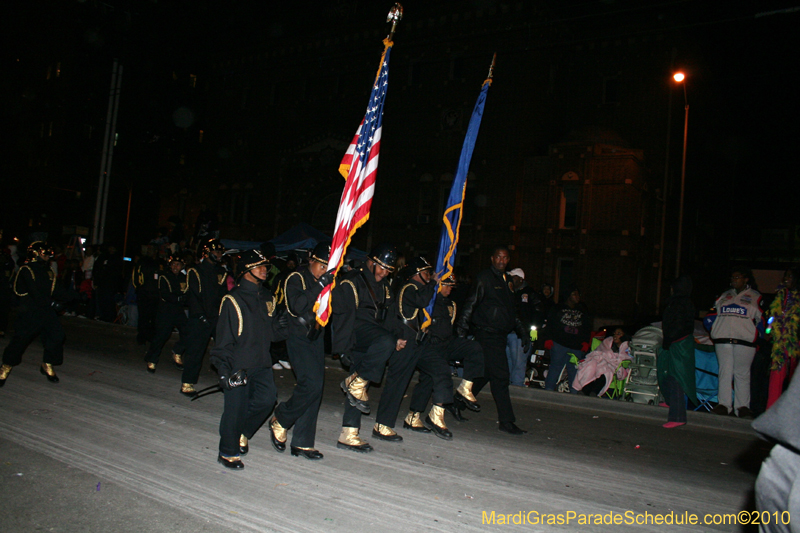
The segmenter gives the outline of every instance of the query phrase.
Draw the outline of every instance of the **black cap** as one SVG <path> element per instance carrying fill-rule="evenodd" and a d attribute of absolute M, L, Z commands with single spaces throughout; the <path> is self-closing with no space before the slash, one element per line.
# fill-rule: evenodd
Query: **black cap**
<path fill-rule="evenodd" d="M 52 256 L 53 252 L 50 246 L 46 242 L 42 241 L 35 241 L 28 246 L 27 251 L 28 258 L 33 260 L 40 259 L 43 255 Z"/>
<path fill-rule="evenodd" d="M 422 256 L 418 256 L 413 258 L 409 264 L 409 267 L 411 272 L 410 276 L 412 276 L 426 270 L 431 271 L 433 270 L 433 266 Z"/>
<path fill-rule="evenodd" d="M 396 247 L 390 244 L 384 243 L 375 247 L 369 255 L 369 258 L 382 267 L 390 271 L 391 272 L 395 270 L 395 264 L 397 260 L 398 253 Z"/>
<path fill-rule="evenodd" d="M 327 266 L 328 264 L 330 253 L 331 248 L 330 244 L 321 242 L 316 245 L 313 250 L 310 257 L 311 260 L 316 261 Z"/>
<path fill-rule="evenodd" d="M 262 254 L 260 250 L 254 249 L 252 250 L 248 250 L 240 253 L 237 260 L 236 269 L 236 279 L 238 279 L 246 273 L 259 266 L 269 264 L 269 260 Z"/>
<path fill-rule="evenodd" d="M 441 279 L 440 280 L 440 284 L 444 286 L 449 286 L 451 287 L 456 286 L 457 283 L 455 277 L 451 274 Z"/>

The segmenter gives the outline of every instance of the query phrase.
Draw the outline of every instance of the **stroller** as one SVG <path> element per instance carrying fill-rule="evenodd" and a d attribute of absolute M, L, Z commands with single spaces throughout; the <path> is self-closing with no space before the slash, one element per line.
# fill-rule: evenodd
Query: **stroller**
<path fill-rule="evenodd" d="M 660 328 L 653 326 L 646 326 L 635 333 L 630 343 L 631 353 L 633 360 L 629 367 L 629 374 L 624 389 L 624 394 L 629 401 L 654 405 L 658 403 L 660 394 L 658 382 L 656 365 L 658 352 L 662 344 L 663 334 Z"/>

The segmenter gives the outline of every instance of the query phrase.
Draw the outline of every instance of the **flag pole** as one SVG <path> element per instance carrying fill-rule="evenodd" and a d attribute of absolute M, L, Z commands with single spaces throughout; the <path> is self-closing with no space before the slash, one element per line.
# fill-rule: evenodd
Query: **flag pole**
<path fill-rule="evenodd" d="M 386 22 L 392 22 L 392 26 L 389 34 L 386 39 L 391 42 L 393 39 L 396 30 L 397 24 L 402 19 L 403 15 L 403 6 L 399 3 L 395 3 L 387 16 Z"/>

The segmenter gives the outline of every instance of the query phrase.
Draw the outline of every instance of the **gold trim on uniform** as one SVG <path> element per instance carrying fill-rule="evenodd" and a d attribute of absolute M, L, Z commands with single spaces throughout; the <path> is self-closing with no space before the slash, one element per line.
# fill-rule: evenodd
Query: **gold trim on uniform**
<path fill-rule="evenodd" d="M 237 336 L 241 336 L 243 329 L 243 323 L 242 312 L 238 304 L 234 298 L 230 295 L 225 295 L 222 300 L 220 305 L 219 314 L 221 314 L 223 306 L 226 300 L 230 301 L 234 307 L 236 311 L 238 319 L 238 329 Z"/>
<path fill-rule="evenodd" d="M 224 283 L 227 277 L 227 273 L 221 273 L 223 274 L 218 274 L 218 284 L 221 285 Z"/>
<path fill-rule="evenodd" d="M 195 268 L 191 268 L 187 273 L 187 292 L 188 290 L 189 282 L 189 278 L 192 272 L 196 275 L 198 284 L 198 292 L 202 292 L 202 285 L 200 277 L 198 272 Z"/>
<path fill-rule="evenodd" d="M 239 446 L 243 448 L 248 447 L 249 441 L 248 443 L 248 438 L 243 435 L 240 435 L 239 444 Z"/>
<path fill-rule="evenodd" d="M 343 285 L 346 284 L 350 285 L 353 291 L 355 300 L 355 305 L 357 309 L 359 305 L 359 303 L 358 293 L 355 286 L 351 280 L 344 280 L 342 283 Z"/>
<path fill-rule="evenodd" d="M 23 265 L 18 271 L 16 276 L 14 280 L 13 290 L 16 295 L 21 297 L 29 295 L 26 293 L 19 293 L 17 289 L 17 283 L 20 275 L 25 268 L 29 271 L 33 281 L 35 282 L 35 276 L 33 271 L 28 265 Z"/>
<path fill-rule="evenodd" d="M 452 326 L 455 322 L 456 314 L 456 303 L 452 301 L 452 305 L 448 307 L 448 313 L 450 314 L 451 320 L 451 324 Z"/>
<path fill-rule="evenodd" d="M 397 434 L 393 429 L 385 425 L 379 423 L 375 423 L 373 430 L 384 436 L 393 436 Z"/>
<path fill-rule="evenodd" d="M 342 427 L 342 430 L 338 442 L 350 446 L 362 446 L 368 443 L 359 437 L 359 428 L 351 427 Z"/>
<path fill-rule="evenodd" d="M 286 289 L 287 285 L 290 278 L 295 275 L 299 276 L 302 284 L 303 291 L 306 291 L 307 289 L 303 275 L 299 272 L 296 271 L 289 274 L 284 282 L 283 287 L 283 293 L 285 299 Z M 293 317 L 298 317 L 291 310 L 288 303 L 288 298 L 286 301 L 286 308 L 288 313 Z"/>
<path fill-rule="evenodd" d="M 401 288 L 399 295 L 399 311 L 401 316 L 404 320 L 409 321 L 414 320 L 418 315 L 419 309 L 415 309 L 413 315 L 410 317 L 406 317 L 403 313 L 403 301 L 404 293 L 407 288 L 412 287 L 416 290 L 418 290 L 414 283 L 409 283 Z"/>

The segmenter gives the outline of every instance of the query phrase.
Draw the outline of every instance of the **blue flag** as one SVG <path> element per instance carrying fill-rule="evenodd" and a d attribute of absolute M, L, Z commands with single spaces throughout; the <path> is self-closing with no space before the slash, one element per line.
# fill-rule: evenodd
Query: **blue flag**
<path fill-rule="evenodd" d="M 467 182 L 467 176 L 483 113 L 486 97 L 492 80 L 490 71 L 490 76 L 484 83 L 473 111 L 461 152 L 458 167 L 443 216 L 443 224 L 435 270 L 441 280 L 453 273 L 455 259 Z M 427 328 L 430 324 L 436 297 L 440 289 L 439 285 L 434 296 L 424 311 L 425 315 L 425 320 L 421 327 Z"/>

